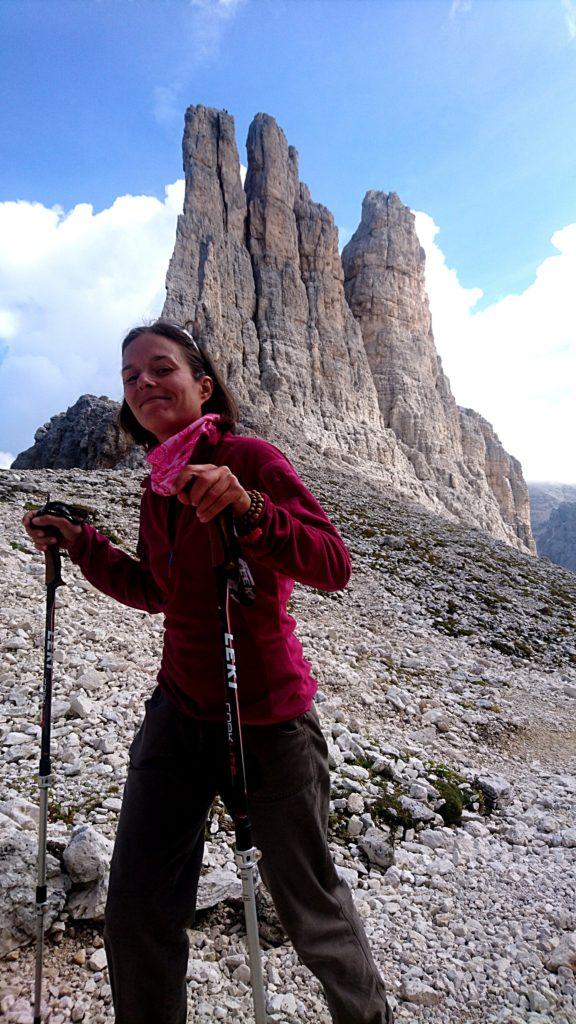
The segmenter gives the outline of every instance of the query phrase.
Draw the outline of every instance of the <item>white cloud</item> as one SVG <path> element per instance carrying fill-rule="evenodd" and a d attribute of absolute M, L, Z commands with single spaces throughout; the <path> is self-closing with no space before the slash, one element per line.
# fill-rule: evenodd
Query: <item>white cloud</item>
<path fill-rule="evenodd" d="M 190 0 L 190 4 L 191 8 L 202 11 L 211 17 L 216 18 L 226 19 L 232 16 L 245 2 L 245 0 Z"/>
<path fill-rule="evenodd" d="M 69 212 L 28 202 L 0 202 L 0 442 L 6 460 L 32 443 L 36 428 L 88 392 L 119 398 L 119 342 L 125 332 L 136 323 L 160 313 L 163 304 L 165 275 L 174 242 L 176 219 L 182 207 L 184 186 L 182 180 L 167 187 L 164 201 L 148 196 L 123 196 L 98 214 L 87 204 L 80 204 Z M 510 295 L 479 312 L 475 308 L 482 295 L 480 288 L 464 288 L 436 243 L 438 228 L 427 214 L 417 213 L 417 231 L 427 255 L 427 278 L 436 342 L 458 403 L 474 408 L 491 421 L 508 451 L 520 458 L 527 478 L 576 483 L 576 457 L 574 453 L 574 383 L 576 379 L 576 313 L 573 295 L 576 276 L 576 223 L 557 231 L 551 239 L 557 253 L 543 261 L 532 284 L 520 295 Z"/>
<path fill-rule="evenodd" d="M 0 451 L 0 469 L 4 469 L 9 468 L 11 464 L 15 459 L 15 455 L 9 452 Z"/>
<path fill-rule="evenodd" d="M 7 339 L 13 337 L 18 331 L 18 320 L 16 315 L 8 310 L 4 309 L 0 309 L 0 339 Z"/>
<path fill-rule="evenodd" d="M 472 4 L 472 0 L 452 0 L 450 12 L 450 18 L 452 19 L 461 13 L 465 13 L 471 10 Z"/>
<path fill-rule="evenodd" d="M 161 125 L 172 126 L 182 118 L 191 77 L 191 69 L 196 65 L 208 64 L 218 58 L 224 33 L 234 16 L 248 0 L 189 0 L 187 19 L 187 44 L 185 62 L 175 69 L 171 69 L 171 81 L 161 83 L 154 88 L 152 106 L 154 118 Z"/>
<path fill-rule="evenodd" d="M 190 6 L 192 14 L 190 59 L 194 61 L 209 61 L 218 56 L 222 37 L 224 30 L 241 7 L 245 4 L 246 0 L 190 0 Z"/>
<path fill-rule="evenodd" d="M 565 19 L 570 39 L 576 39 L 576 6 L 572 0 L 560 0 L 565 13 Z"/>
<path fill-rule="evenodd" d="M 124 333 L 134 324 L 158 314 L 163 306 L 165 273 L 174 243 L 176 220 L 183 203 L 184 183 L 179 181 L 167 187 L 164 201 L 148 196 L 121 196 L 108 208 L 96 214 L 89 204 L 80 204 L 68 213 L 57 207 L 49 209 L 40 204 L 20 201 L 0 203 L 0 445 L 17 452 L 32 444 L 35 429 L 53 415 L 68 407 L 83 393 L 107 394 L 119 398 L 119 343 Z"/>
<path fill-rule="evenodd" d="M 434 239 L 439 229 L 427 214 L 416 213 L 416 228 L 427 257 L 426 277 L 436 343 L 458 404 L 475 408 L 491 422 L 507 450 L 520 459 L 527 479 L 576 483 L 576 454 L 574 449 L 576 358 L 576 311 L 574 299 L 574 281 L 576 277 L 576 223 L 555 232 L 551 240 L 558 253 L 542 261 L 531 285 L 518 295 L 510 295 L 480 311 L 473 311 L 482 294 L 479 288 L 466 289 L 460 284 L 456 272 L 448 267 L 443 254 Z"/>

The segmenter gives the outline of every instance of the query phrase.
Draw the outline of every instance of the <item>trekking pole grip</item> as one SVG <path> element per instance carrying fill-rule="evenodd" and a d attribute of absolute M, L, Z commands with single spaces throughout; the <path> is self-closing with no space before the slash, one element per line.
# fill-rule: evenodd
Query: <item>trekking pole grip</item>
<path fill-rule="evenodd" d="M 45 550 L 45 582 L 47 587 L 51 585 L 57 587 L 63 584 L 61 573 L 61 557 L 59 548 L 56 543 Z"/>

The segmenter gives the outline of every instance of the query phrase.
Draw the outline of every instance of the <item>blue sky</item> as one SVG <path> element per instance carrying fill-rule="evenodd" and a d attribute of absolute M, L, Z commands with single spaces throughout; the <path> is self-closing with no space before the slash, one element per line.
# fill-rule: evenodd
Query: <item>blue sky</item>
<path fill-rule="evenodd" d="M 20 200 L 19 215 L 60 207 L 60 220 L 81 203 L 92 207 L 92 217 L 111 209 L 119 196 L 150 197 L 166 205 L 166 187 L 181 177 L 181 134 L 185 107 L 193 102 L 224 108 L 234 115 L 241 157 L 250 120 L 258 110 L 273 114 L 300 155 L 300 172 L 316 199 L 332 209 L 344 243 L 358 224 L 362 197 L 368 188 L 396 191 L 406 205 L 431 217 L 438 231 L 429 230 L 476 318 L 476 334 L 481 315 L 532 289 L 545 262 L 560 257 L 552 236 L 576 222 L 575 172 L 576 4 L 569 0 L 116 0 L 5 0 L 0 4 L 1 78 L 4 102 L 0 146 L 0 205 Z M 46 389 L 37 409 L 28 410 L 22 397 L 11 411 L 20 427 L 0 422 L 0 448 L 12 452 L 30 444 L 33 427 L 63 407 L 50 408 L 48 399 L 63 402 L 68 392 L 48 366 L 54 390 Z M 15 353 L 16 320 L 28 300 L 20 269 L 17 287 L 6 255 L 8 284 L 0 298 L 0 345 Z M 500 414 L 480 392 L 459 383 L 467 361 L 461 350 L 450 373 L 450 345 L 435 333 L 459 402 L 473 404 L 489 418 Z M 104 387 L 108 370 L 80 357 L 69 387 L 79 385 L 90 366 Z M 564 325 L 552 343 L 556 352 L 574 344 Z M 515 434 L 496 422 L 506 444 L 519 447 Z M 49 353 L 26 350 L 27 367 Z M 33 227 L 26 233 L 28 252 L 37 250 Z M 99 232 L 100 260 L 106 261 L 105 231 Z M 10 206 L 7 228 L 22 232 Z M 576 481 L 575 461 L 561 472 Z M 541 461 L 530 475 L 549 475 Z M 91 273 L 97 264 L 97 250 L 91 250 Z M 113 317 L 107 327 L 118 337 Z M 69 303 L 82 318 L 83 307 Z"/>

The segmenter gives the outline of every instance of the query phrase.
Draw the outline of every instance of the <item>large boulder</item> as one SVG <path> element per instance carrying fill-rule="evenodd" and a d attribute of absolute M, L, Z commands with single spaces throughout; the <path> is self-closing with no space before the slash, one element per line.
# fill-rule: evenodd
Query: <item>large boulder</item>
<path fill-rule="evenodd" d="M 35 903 L 37 876 L 38 837 L 37 832 L 37 808 L 19 798 L 4 800 L 0 814 L 0 957 L 15 949 L 32 941 L 36 934 L 37 917 Z M 47 867 L 48 900 L 44 918 L 46 930 L 52 925 L 64 907 L 70 882 L 61 871 L 59 862 L 53 855 L 47 854 Z"/>
<path fill-rule="evenodd" d="M 132 442 L 121 430 L 118 422 L 119 404 L 104 396 L 97 397 L 89 394 L 82 396 L 67 410 L 54 416 L 36 431 L 34 445 L 18 455 L 12 465 L 13 469 L 63 468 L 106 469 L 121 466 L 136 468 L 144 464 L 143 450 Z"/>

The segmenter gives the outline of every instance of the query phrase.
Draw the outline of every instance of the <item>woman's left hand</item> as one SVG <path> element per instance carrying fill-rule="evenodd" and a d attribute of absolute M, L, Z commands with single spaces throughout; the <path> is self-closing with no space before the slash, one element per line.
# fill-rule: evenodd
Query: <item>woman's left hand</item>
<path fill-rule="evenodd" d="M 242 516 L 250 507 L 250 497 L 228 466 L 202 465 L 187 465 L 176 478 L 174 483 L 179 499 L 183 504 L 195 506 L 198 520 L 204 523 L 209 522 L 225 508 L 231 504 L 235 516 Z M 190 483 L 193 477 L 195 482 Z"/>

